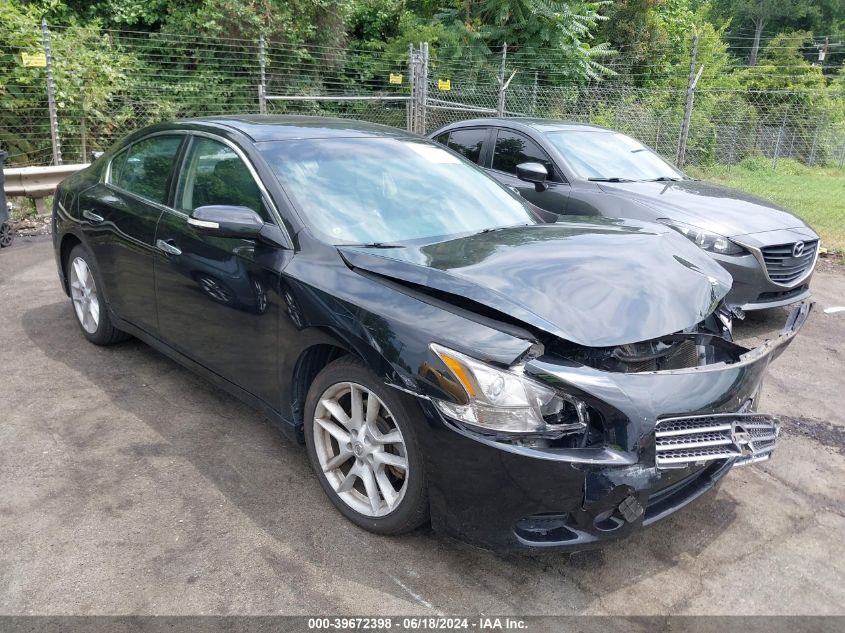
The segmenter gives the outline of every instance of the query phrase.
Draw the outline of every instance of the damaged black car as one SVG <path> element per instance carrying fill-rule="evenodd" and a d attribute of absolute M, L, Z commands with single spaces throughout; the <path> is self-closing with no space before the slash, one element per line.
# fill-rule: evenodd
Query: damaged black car
<path fill-rule="evenodd" d="M 366 530 L 399 535 L 430 521 L 435 529 L 487 547 L 580 549 L 623 537 L 670 514 L 712 488 L 734 467 L 770 458 L 777 442 L 778 420 L 756 411 L 768 362 L 782 352 L 809 316 L 809 303 L 795 306 L 781 335 L 751 350 L 732 341 L 732 312 L 722 303 L 731 286 L 730 274 L 670 227 L 631 220 L 559 218 L 530 205 L 472 164 L 430 141 L 380 125 L 320 118 L 247 116 L 186 120 L 146 128 L 125 139 L 84 170 L 64 181 L 55 195 L 53 225 L 59 275 L 83 335 L 95 344 L 110 344 L 134 335 L 266 413 L 295 441 L 303 443 L 320 485 L 341 514 Z"/>

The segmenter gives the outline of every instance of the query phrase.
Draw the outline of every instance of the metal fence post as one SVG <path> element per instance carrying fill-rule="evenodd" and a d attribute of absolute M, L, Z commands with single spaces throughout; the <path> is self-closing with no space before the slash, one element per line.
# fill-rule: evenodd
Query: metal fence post
<path fill-rule="evenodd" d="M 266 76 L 265 39 L 262 33 L 259 40 L 259 69 L 260 69 L 258 90 L 259 108 L 259 114 L 267 114 L 266 95 Z"/>
<path fill-rule="evenodd" d="M 420 134 L 425 134 L 427 131 L 427 112 L 429 80 L 428 76 L 429 64 L 429 42 L 423 42 L 421 46 L 422 50 L 422 71 L 423 79 L 422 83 L 421 112 L 421 125 Z"/>
<path fill-rule="evenodd" d="M 531 111 L 532 116 L 536 116 L 537 95 L 538 87 L 538 71 L 534 71 L 534 76 L 532 92 L 531 97 Z"/>
<path fill-rule="evenodd" d="M 501 66 L 499 78 L 499 90 L 497 108 L 497 114 L 500 118 L 504 115 L 505 105 L 505 75 L 507 51 L 507 43 L 503 43 Z"/>
<path fill-rule="evenodd" d="M 406 130 L 410 132 L 415 132 L 414 120 L 415 114 L 415 87 L 415 59 L 413 43 L 409 44 L 408 64 L 408 68 L 410 95 L 410 100 L 406 102 Z"/>
<path fill-rule="evenodd" d="M 815 163 L 815 159 L 817 150 L 818 142 L 822 126 L 825 120 L 824 114 L 822 117 L 822 121 L 817 124 L 814 134 L 809 157 L 808 160 L 808 165 L 811 166 Z"/>
<path fill-rule="evenodd" d="M 699 40 L 697 33 L 693 39 L 693 43 L 690 62 L 685 107 L 683 120 L 679 135 L 676 157 L 676 164 L 679 168 L 684 166 L 686 150 L 690 128 L 690 124 L 693 105 L 695 87 L 697 80 L 701 73 L 701 69 L 696 77 L 695 70 Z"/>
<path fill-rule="evenodd" d="M 787 108 L 784 112 L 782 123 L 778 131 L 774 154 L 772 164 L 772 170 L 776 169 L 780 151 L 783 136 L 788 112 L 789 110 L 788 105 Z"/>
<path fill-rule="evenodd" d="M 49 30 L 47 24 L 46 19 L 42 18 L 41 26 L 43 46 L 46 60 L 46 71 L 48 104 L 53 161 L 55 165 L 62 165 L 62 160 L 59 133 L 59 128 L 56 105 L 55 94 L 55 86 L 53 78 L 52 56 Z"/>

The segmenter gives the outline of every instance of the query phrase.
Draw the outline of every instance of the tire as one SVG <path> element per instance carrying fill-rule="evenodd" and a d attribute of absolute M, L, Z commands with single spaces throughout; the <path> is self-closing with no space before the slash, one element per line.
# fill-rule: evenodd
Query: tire
<path fill-rule="evenodd" d="M 85 338 L 96 345 L 107 346 L 128 339 L 129 335 L 113 326 L 107 307 L 100 292 L 102 286 L 93 256 L 82 244 L 78 244 L 69 253 L 65 267 L 69 289 L 71 294 L 71 305 L 74 316 Z"/>
<path fill-rule="evenodd" d="M 0 248 L 4 248 L 10 246 L 14 238 L 14 230 L 9 222 L 0 223 Z"/>
<path fill-rule="evenodd" d="M 309 460 L 325 493 L 340 512 L 353 523 L 371 532 L 384 535 L 397 535 L 409 532 L 427 522 L 429 515 L 427 487 L 422 454 L 415 431 L 422 415 L 417 406 L 408 396 L 388 387 L 358 359 L 347 356 L 334 361 L 323 369 L 312 382 L 306 399 L 304 433 Z M 354 403 L 352 390 L 358 388 L 362 424 L 356 429 L 353 421 L 347 419 L 347 427 L 322 403 L 331 401 L 333 410 L 340 405 L 348 418 Z M 350 457 L 324 472 L 324 465 L 329 465 L 333 450 L 337 461 L 341 459 L 342 441 L 336 436 L 345 432 L 350 441 L 346 445 Z M 378 416 L 368 422 L 367 415 L 373 393 L 378 400 Z M 333 433 L 317 420 L 318 414 L 322 420 L 334 424 Z M 376 490 L 377 506 L 369 492 L 374 486 Z M 347 482 L 350 478 L 355 480 L 351 488 Z M 350 475 L 355 468 L 359 474 Z"/>

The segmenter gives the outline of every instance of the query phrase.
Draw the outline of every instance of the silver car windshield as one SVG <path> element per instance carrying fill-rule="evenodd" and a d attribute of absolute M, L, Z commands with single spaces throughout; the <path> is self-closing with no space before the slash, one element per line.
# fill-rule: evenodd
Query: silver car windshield
<path fill-rule="evenodd" d="M 526 206 L 478 168 L 433 143 L 402 138 L 341 138 L 264 142 L 257 146 L 297 206 L 303 221 L 330 243 L 387 243 L 478 232 L 490 229 L 538 222 Z"/>
<path fill-rule="evenodd" d="M 554 145 L 581 178 L 595 180 L 641 181 L 646 180 L 677 180 L 685 178 L 684 174 L 668 163 L 656 153 L 638 141 L 622 134 L 600 130 L 565 130 L 545 132 L 547 140 Z"/>

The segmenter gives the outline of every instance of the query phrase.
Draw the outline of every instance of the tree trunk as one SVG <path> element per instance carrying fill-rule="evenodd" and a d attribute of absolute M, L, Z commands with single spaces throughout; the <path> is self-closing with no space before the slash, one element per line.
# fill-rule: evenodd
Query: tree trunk
<path fill-rule="evenodd" d="M 755 18 L 754 21 L 755 30 L 753 43 L 749 59 L 749 66 L 751 67 L 756 66 L 757 62 L 761 35 L 766 21 L 762 18 Z"/>

